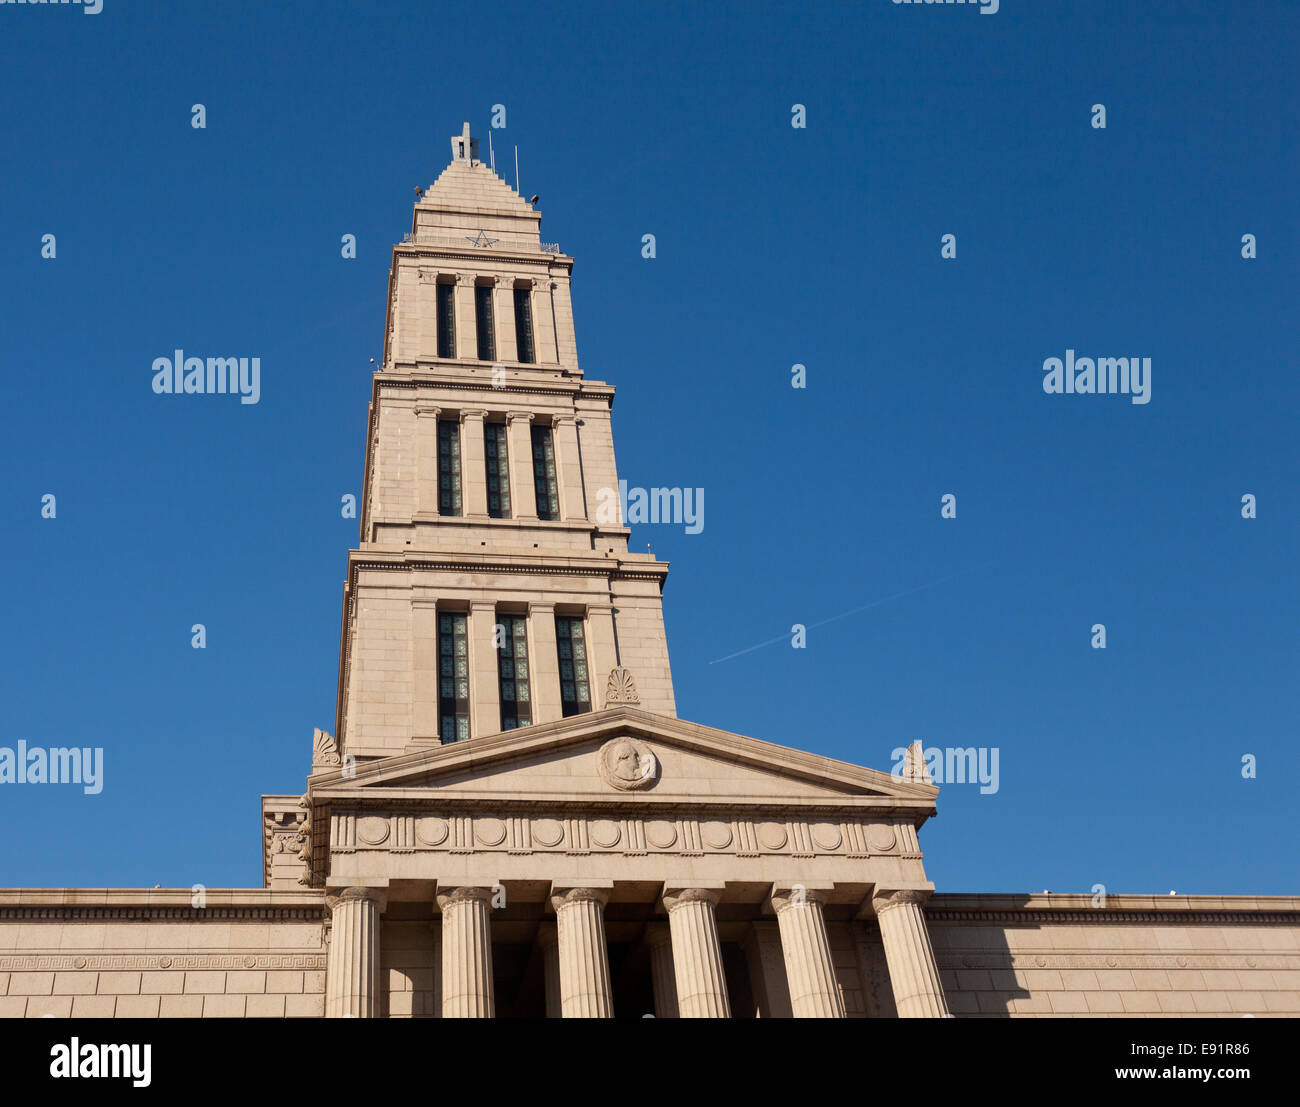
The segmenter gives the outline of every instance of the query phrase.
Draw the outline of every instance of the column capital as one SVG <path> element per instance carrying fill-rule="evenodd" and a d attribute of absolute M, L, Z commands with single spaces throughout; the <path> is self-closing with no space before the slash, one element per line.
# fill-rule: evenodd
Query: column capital
<path fill-rule="evenodd" d="M 584 886 L 572 887 L 553 884 L 549 900 L 557 914 L 562 907 L 577 903 L 597 903 L 602 909 L 609 899 L 613 887 L 598 887 Z"/>
<path fill-rule="evenodd" d="M 871 902 L 876 914 L 879 915 L 883 912 L 899 906 L 908 905 L 922 906 L 933 893 L 935 887 L 931 884 L 895 887 L 878 887 L 872 892 Z"/>
<path fill-rule="evenodd" d="M 451 275 L 453 283 L 459 286 L 471 286 L 474 282 L 474 275 L 462 272 Z"/>
<path fill-rule="evenodd" d="M 387 907 L 388 891 L 386 887 L 370 886 L 351 886 L 327 891 L 325 897 L 325 904 L 331 915 L 339 906 L 353 903 L 366 902 L 375 904 L 380 913 Z"/>
<path fill-rule="evenodd" d="M 552 423 L 553 427 L 576 425 L 577 417 L 575 414 L 567 414 L 563 413 L 552 416 Z"/>
<path fill-rule="evenodd" d="M 418 417 L 423 417 L 428 416 L 437 419 L 440 415 L 442 410 L 441 407 L 417 402 L 414 408 L 414 414 Z"/>
<path fill-rule="evenodd" d="M 529 614 L 553 614 L 555 610 L 556 604 L 554 601 L 530 601 L 528 603 L 528 610 Z"/>
<path fill-rule="evenodd" d="M 704 885 L 678 887 L 674 886 L 665 886 L 662 898 L 665 907 L 670 915 L 679 908 L 685 905 L 695 903 L 704 903 L 714 908 L 719 901 L 721 888 Z"/>
<path fill-rule="evenodd" d="M 495 614 L 496 606 L 496 602 L 492 600 L 481 600 L 476 599 L 468 601 L 468 608 L 471 613 L 476 613 L 485 612 Z"/>
<path fill-rule="evenodd" d="M 807 885 L 796 883 L 773 884 L 769 897 L 774 909 L 778 915 L 787 909 L 805 907 L 812 904 L 824 905 L 833 889 L 833 884 L 816 883 Z"/>
<path fill-rule="evenodd" d="M 486 419 L 488 412 L 482 409 L 464 409 L 459 413 L 462 421 L 473 419 L 482 420 Z"/>
<path fill-rule="evenodd" d="M 448 908 L 462 903 L 473 902 L 482 903 L 490 905 L 493 894 L 492 886 L 481 885 L 446 886 L 439 889 L 436 898 L 440 910 L 445 912 Z"/>
<path fill-rule="evenodd" d="M 506 412 L 506 419 L 508 424 L 512 424 L 517 421 L 525 421 L 531 423 L 534 418 L 533 412 L 513 411 Z"/>

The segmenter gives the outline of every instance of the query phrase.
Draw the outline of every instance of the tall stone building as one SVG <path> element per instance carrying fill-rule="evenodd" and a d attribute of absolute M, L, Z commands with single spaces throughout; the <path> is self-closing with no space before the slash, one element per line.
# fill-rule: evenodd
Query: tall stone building
<path fill-rule="evenodd" d="M 915 754 L 902 778 L 678 719 L 660 599 L 669 566 L 628 549 L 629 529 L 597 508 L 618 484 L 611 426 L 612 386 L 585 378 L 577 354 L 570 288 L 573 259 L 539 236 L 540 214 L 479 160 L 467 126 L 452 141 L 452 162 L 415 204 L 412 231 L 392 252 L 382 368 L 372 378 L 359 547 L 350 553 L 343 605 L 335 734 L 317 731 L 305 795 L 263 797 L 264 889 L 239 891 L 0 891 L 0 1014 L 33 1016 L 832 1017 L 1107 1014 L 1300 1014 L 1300 900 L 1201 896 L 976 896 L 931 895 L 918 836 L 938 797 Z"/>

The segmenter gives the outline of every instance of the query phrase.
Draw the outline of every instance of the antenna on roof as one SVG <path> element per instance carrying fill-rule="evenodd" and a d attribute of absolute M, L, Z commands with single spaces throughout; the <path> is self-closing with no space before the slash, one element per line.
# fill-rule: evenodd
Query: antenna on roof
<path fill-rule="evenodd" d="M 491 134 L 491 129 L 489 129 L 489 142 L 490 162 L 490 166 L 494 172 L 495 170 L 495 162 Z"/>
<path fill-rule="evenodd" d="M 519 179 L 518 156 L 518 148 L 516 143 L 515 148 L 515 157 L 516 179 L 516 192 L 519 193 Z"/>

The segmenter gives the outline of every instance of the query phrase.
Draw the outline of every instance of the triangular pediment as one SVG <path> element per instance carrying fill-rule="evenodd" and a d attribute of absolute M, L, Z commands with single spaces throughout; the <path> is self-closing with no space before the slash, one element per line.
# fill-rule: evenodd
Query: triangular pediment
<path fill-rule="evenodd" d="M 552 804 L 611 804 L 849 808 L 905 811 L 921 820 L 934 812 L 936 787 L 893 778 L 890 774 L 630 707 L 615 708 L 450 745 L 418 750 L 364 764 L 349 778 L 341 771 L 313 774 L 309 789 L 314 800 L 361 799 L 480 801 Z"/>

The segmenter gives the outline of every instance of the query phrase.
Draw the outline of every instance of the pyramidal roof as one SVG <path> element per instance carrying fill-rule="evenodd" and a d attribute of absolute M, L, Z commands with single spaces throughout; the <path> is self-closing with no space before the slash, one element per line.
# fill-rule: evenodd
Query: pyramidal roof
<path fill-rule="evenodd" d="M 445 168 L 419 201 L 419 205 L 463 212 L 488 212 L 541 218 L 538 212 L 488 166 L 477 160 L 455 159 Z"/>

